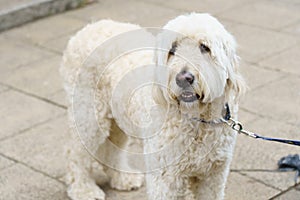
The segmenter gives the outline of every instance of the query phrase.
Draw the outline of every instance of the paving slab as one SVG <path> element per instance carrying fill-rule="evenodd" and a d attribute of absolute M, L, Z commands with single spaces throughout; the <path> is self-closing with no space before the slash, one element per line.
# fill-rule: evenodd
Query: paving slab
<path fill-rule="evenodd" d="M 99 3 L 92 7 L 86 7 L 78 11 L 71 11 L 67 13 L 67 15 L 81 19 L 87 20 L 85 21 L 90 22 L 96 21 L 100 19 L 111 19 L 124 22 L 129 22 L 138 24 L 142 26 L 150 27 L 157 26 L 161 26 L 171 19 L 178 15 L 185 13 L 184 11 L 177 11 L 173 9 L 167 7 L 163 7 L 159 5 L 155 5 L 147 3 L 143 1 L 129 0 L 125 1 L 119 0 L 112 0 L 108 1 L 99 1 Z"/>
<path fill-rule="evenodd" d="M 75 33 L 76 32 L 73 32 L 66 35 L 59 37 L 57 37 L 53 39 L 47 40 L 47 41 L 40 44 L 40 46 L 46 49 L 57 52 L 62 55 L 63 51 L 66 49 L 67 45 L 67 44 L 69 40 Z"/>
<path fill-rule="evenodd" d="M 57 119 L 52 120 L 45 124 L 34 128 L 22 134 L 8 139 L 4 141 L 0 142 L 0 152 L 5 155 L 16 160 L 27 164 L 27 165 L 44 172 L 52 176 L 58 178 L 62 176 L 66 173 L 66 164 L 64 155 L 64 151 L 65 145 L 69 140 L 69 138 L 67 118 L 64 116 Z"/>
<path fill-rule="evenodd" d="M 51 94 L 51 95 L 50 99 L 54 102 L 56 102 L 61 105 L 63 106 L 67 106 L 67 101 L 68 101 L 66 97 L 66 93 L 65 90 L 62 89 L 60 90 L 55 93 Z"/>
<path fill-rule="evenodd" d="M 0 156 L 0 171 L 14 164 L 15 162 L 2 156 Z M 1 184 L 1 178 L 0 180 L 0 186 Z"/>
<path fill-rule="evenodd" d="M 264 69 L 264 68 L 254 64 L 252 64 L 242 60 L 241 63 L 241 73 L 245 79 L 246 83 L 248 87 L 248 91 L 254 90 L 263 86 L 274 81 L 282 78 L 286 76 L 288 74 L 284 74 L 279 72 L 275 70 L 269 69 Z"/>
<path fill-rule="evenodd" d="M 238 26 L 233 26 L 230 30 L 236 38 L 238 45 L 238 51 L 241 58 L 249 62 L 257 62 L 266 57 L 271 56 L 283 51 L 288 48 L 294 46 L 298 42 L 300 38 L 287 34 L 277 32 L 269 30 L 265 30 L 257 27 L 246 25 L 239 24 Z"/>
<path fill-rule="evenodd" d="M 32 200 L 36 199 L 51 200 L 55 199 L 56 200 L 68 200 L 65 190 L 65 186 L 61 183 L 44 175 L 34 171 L 20 164 L 17 164 L 13 166 L 5 169 L 1 171 L 0 175 L 0 179 L 4 180 L 6 184 L 2 184 L 0 188 L 0 200 Z"/>
<path fill-rule="evenodd" d="M 264 141 L 247 137 L 243 135 L 238 135 L 233 161 L 231 165 L 231 170 L 238 170 L 242 173 L 253 179 L 278 190 L 283 191 L 294 185 L 294 180 L 295 172 L 271 172 L 278 169 L 277 162 L 281 158 L 290 154 L 295 154 L 299 152 L 298 147 L 285 144 L 281 144 L 272 142 Z M 245 129 L 267 136 L 274 137 L 298 139 L 299 131 L 298 127 L 289 125 L 282 122 L 258 117 L 257 120 L 253 120 L 252 122 L 247 122 L 243 123 Z M 262 170 L 266 170 L 266 172 L 262 172 Z"/>
<path fill-rule="evenodd" d="M 299 152 L 299 148 L 296 146 L 285 144 L 278 143 L 251 138 L 243 135 L 238 135 L 232 165 L 231 163 L 231 168 L 235 170 L 254 170 L 258 169 L 267 170 L 275 170 L 278 168 L 277 163 L 281 158 L 290 154 L 295 154 Z M 285 123 L 285 122 L 258 117 L 257 119 L 247 123 L 243 123 L 245 129 L 265 136 L 274 137 L 296 139 L 299 137 L 299 128 Z"/>
<path fill-rule="evenodd" d="M 5 86 L 0 84 L 0 93 L 1 93 L 8 90 L 9 88 Z"/>
<path fill-rule="evenodd" d="M 6 31 L 3 35 L 7 36 L 6 37 L 25 42 L 28 42 L 34 44 L 43 44 L 49 40 L 57 38 L 68 34 L 76 31 L 82 28 L 86 23 L 82 20 L 74 18 L 65 17 L 63 13 L 59 15 L 52 16 L 48 18 L 38 20 L 28 24 L 25 26 L 17 27 L 8 31 Z"/>
<path fill-rule="evenodd" d="M 54 100 L 53 95 L 57 93 L 63 89 L 62 82 L 61 78 L 59 74 L 59 69 L 62 58 L 62 56 L 56 56 L 49 58 L 45 59 L 23 66 L 12 71 L 9 75 L 2 78 L 1 81 L 6 84 L 27 92 L 50 100 Z M 61 102 L 56 102 L 59 103 Z"/>
<path fill-rule="evenodd" d="M 214 14 L 217 14 L 232 8 L 232 9 L 236 8 L 238 9 L 240 5 L 248 4 L 249 3 L 254 1 L 252 0 L 242 0 L 238 1 L 234 0 L 223 0 L 219 1 L 201 0 L 203 1 L 195 0 L 189 0 L 188 2 L 182 1 L 171 1 L 151 0 L 147 0 L 147 2 L 155 3 L 156 4 L 162 6 L 179 10 L 183 10 L 187 12 L 202 12 Z"/>
<path fill-rule="evenodd" d="M 267 185 L 277 189 L 281 191 L 284 191 L 291 187 L 295 185 L 295 180 L 294 182 L 295 174 L 297 172 L 270 172 L 272 171 L 260 172 L 259 171 L 253 172 L 241 171 L 240 173 L 259 181 Z"/>
<path fill-rule="evenodd" d="M 17 41 L 15 40 L 17 39 L 8 39 L 2 35 L 0 37 L 0 44 L 1 42 L 0 49 L 0 77 L 9 76 L 9 73 L 16 68 L 36 61 L 41 59 L 53 56 L 55 54 L 45 51 L 44 51 L 32 45 Z"/>
<path fill-rule="evenodd" d="M 250 4 L 243 5 L 237 8 L 230 9 L 220 15 L 221 17 L 242 23 L 256 26 L 260 26 L 265 28 L 276 29 L 281 29 L 281 28 L 294 23 L 300 19 L 299 8 L 300 10 L 300 3 L 283 1 L 264 0 L 266 1 L 258 1 L 252 2 Z"/>
<path fill-rule="evenodd" d="M 251 179 L 238 173 L 232 172 L 229 175 L 228 180 L 225 191 L 225 200 L 238 200 L 245 199 L 243 200 L 260 199 L 269 199 L 279 193 L 279 191 L 273 188 L 267 186 Z"/>
<path fill-rule="evenodd" d="M 275 82 L 271 83 L 253 91 L 249 92 L 244 99 L 241 104 L 242 107 L 255 113 L 263 115 L 270 118 L 276 119 L 282 122 L 287 123 L 297 124 L 297 126 L 300 122 L 300 112 L 299 114 L 300 106 L 300 92 L 299 88 L 300 82 L 300 77 L 292 75 L 289 75 L 284 78 Z"/>
<path fill-rule="evenodd" d="M 281 30 L 283 32 L 289 33 L 297 36 L 300 36 L 300 21 L 299 21 L 296 23 L 286 27 Z"/>
<path fill-rule="evenodd" d="M 249 123 L 253 121 L 254 120 L 256 120 L 258 116 L 252 113 L 245 111 L 241 109 L 240 109 L 238 113 L 238 118 L 241 122 L 245 123 Z"/>
<path fill-rule="evenodd" d="M 263 66 L 267 66 L 268 68 L 276 70 L 282 72 L 286 72 L 300 75 L 300 68 L 299 70 L 300 62 L 300 58 L 299 60 L 300 54 L 300 43 L 299 43 L 295 45 L 296 46 L 290 48 L 285 51 L 280 53 L 280 54 L 272 56 L 258 63 Z"/>
<path fill-rule="evenodd" d="M 293 189 L 276 198 L 273 200 L 295 200 L 299 199 L 300 195 L 300 189 Z"/>
<path fill-rule="evenodd" d="M 55 118 L 65 113 L 65 110 L 56 106 L 52 105 L 48 103 L 12 90 L 8 91 L 0 94 L 0 115 L 1 119 L 0 140 L 10 136 L 14 135 L 32 127 L 45 122 L 50 119 Z"/>

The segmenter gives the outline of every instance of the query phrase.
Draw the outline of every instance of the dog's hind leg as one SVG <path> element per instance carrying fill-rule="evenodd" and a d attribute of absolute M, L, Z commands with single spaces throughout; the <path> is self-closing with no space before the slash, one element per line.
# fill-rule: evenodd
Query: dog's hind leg
<path fill-rule="evenodd" d="M 117 125 L 114 121 L 112 125 L 111 135 L 110 135 L 109 139 L 111 143 L 115 148 L 106 153 L 110 154 L 109 156 L 109 167 L 106 172 L 110 179 L 110 186 L 115 189 L 128 191 L 140 188 L 144 181 L 144 176 L 139 169 L 143 164 L 143 160 L 136 159 L 133 155 L 138 153 L 142 153 L 143 151 L 142 145 L 140 140 L 126 135 Z"/>
<path fill-rule="evenodd" d="M 102 165 L 96 162 L 95 158 L 97 158 L 97 151 L 100 145 L 105 142 L 106 138 L 109 136 L 111 121 L 107 116 L 109 106 L 103 101 L 97 102 L 95 107 L 92 94 L 98 94 L 99 91 L 95 91 L 95 83 L 91 81 L 89 82 L 85 80 L 94 80 L 88 77 L 94 77 L 95 72 L 87 69 L 83 74 L 87 77 L 77 82 L 76 89 L 71 99 L 69 109 L 69 116 L 72 139 L 68 147 L 67 154 L 69 165 L 67 175 L 68 195 L 72 200 L 105 200 L 105 194 L 97 184 L 93 173 L 97 168 L 97 173 L 105 174 Z M 97 118 L 95 115 L 97 112 Z M 99 120 L 102 123 L 98 123 Z"/>

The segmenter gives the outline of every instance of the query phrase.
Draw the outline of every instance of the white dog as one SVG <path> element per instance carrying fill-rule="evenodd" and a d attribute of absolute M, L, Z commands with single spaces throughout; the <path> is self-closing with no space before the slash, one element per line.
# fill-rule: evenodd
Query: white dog
<path fill-rule="evenodd" d="M 149 200 L 194 199 L 216 200 L 224 198 L 224 190 L 234 147 L 236 134 L 220 120 L 228 110 L 224 106 L 228 104 L 232 115 L 236 118 L 238 97 L 243 93 L 245 86 L 243 79 L 238 71 L 238 61 L 235 40 L 216 19 L 208 14 L 191 13 L 177 17 L 166 24 L 163 31 L 154 37 L 149 36 L 149 41 L 155 40 L 157 47 L 154 53 L 148 50 L 143 50 L 125 53 L 126 48 L 122 47 L 148 37 L 134 39 L 118 44 L 118 39 L 111 39 L 117 43 L 103 44 L 112 38 L 141 29 L 136 25 L 115 22 L 110 20 L 104 20 L 88 25 L 72 37 L 64 54 L 61 72 L 64 79 L 64 86 L 69 98 L 69 116 L 71 129 L 79 133 L 81 144 L 76 133 L 68 146 L 69 166 L 67 180 L 69 197 L 74 200 L 105 200 L 105 194 L 97 184 L 102 182 L 100 174 L 106 174 L 111 187 L 121 190 L 131 190 L 142 186 L 144 177 L 142 173 L 126 173 L 121 171 L 134 172 L 140 171 L 146 173 L 146 185 Z M 136 155 L 136 160 L 119 152 L 112 147 L 111 143 L 126 151 L 136 144 L 136 152 L 140 153 L 141 142 L 136 136 L 143 137 L 143 154 Z M 159 83 L 141 87 L 137 92 L 128 94 L 126 88 L 131 87 L 131 82 L 139 83 L 140 77 Z M 153 77 L 148 69 L 154 70 Z M 124 53 L 117 59 L 119 53 Z M 131 170 L 139 164 L 136 170 Z M 142 67 L 150 64 L 150 67 Z M 89 155 L 86 150 L 95 157 Z"/>

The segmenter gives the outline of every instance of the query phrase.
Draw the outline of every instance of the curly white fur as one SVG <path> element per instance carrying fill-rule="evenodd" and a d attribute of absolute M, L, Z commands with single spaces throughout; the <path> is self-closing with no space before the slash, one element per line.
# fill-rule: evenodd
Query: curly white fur
<path fill-rule="evenodd" d="M 227 101 L 236 118 L 238 97 L 243 93 L 245 86 L 242 78 L 238 71 L 238 58 L 236 54 L 236 45 L 234 39 L 217 20 L 208 14 L 191 13 L 177 17 L 166 24 L 163 29 L 170 31 L 163 32 L 157 36 L 158 48 L 169 49 L 176 43 L 176 55 L 171 55 L 166 51 L 156 51 L 155 55 L 146 51 L 133 52 L 111 63 L 114 52 L 120 52 L 120 47 L 114 46 L 96 53 L 96 59 L 83 66 L 83 64 L 98 46 L 116 35 L 141 28 L 136 25 L 120 23 L 109 20 L 104 20 L 88 25 L 72 37 L 64 53 L 63 62 L 60 70 L 64 81 L 64 86 L 69 98 L 69 111 L 70 127 L 73 132 L 81 131 L 81 141 L 75 133 L 69 145 L 67 151 L 69 162 L 69 168 L 67 179 L 69 197 L 74 200 L 105 200 L 105 194 L 97 184 L 104 181 L 99 179 L 99 173 L 106 174 L 111 187 L 122 190 L 129 190 L 141 187 L 143 180 L 143 174 L 124 173 L 98 163 L 89 155 L 81 144 L 82 141 L 92 154 L 106 160 L 114 159 L 114 163 L 126 170 L 131 168 L 127 158 L 122 155 L 113 155 L 105 144 L 109 139 L 125 150 L 136 143 L 138 150 L 141 146 L 136 140 L 129 137 L 124 139 L 122 130 L 129 126 L 131 130 L 141 136 L 147 136 L 151 135 L 160 128 L 158 133 L 154 136 L 144 140 L 143 151 L 145 155 L 156 152 L 154 156 L 145 156 L 147 193 L 149 200 L 198 199 L 212 200 L 223 199 L 224 195 L 224 189 L 235 142 L 235 133 L 224 125 L 212 126 L 195 122 L 190 119 L 196 117 L 210 120 L 221 117 L 224 105 Z M 124 75 L 140 66 L 153 63 L 153 57 L 157 69 L 165 69 L 166 73 L 154 74 L 156 81 L 166 86 L 165 88 L 153 84 L 153 88 L 147 87 L 134 95 L 133 103 L 126 106 L 125 114 L 113 114 L 114 106 L 119 106 L 111 102 L 113 92 Z M 183 70 L 193 74 L 195 80 L 191 86 L 195 93 L 202 99 L 191 102 L 180 101 L 178 97 L 185 91 L 176 84 L 175 76 Z M 153 117 L 151 127 L 144 129 L 136 129 L 127 123 L 123 116 L 127 113 L 135 122 L 148 117 L 149 109 L 155 105 L 158 110 Z M 95 96 L 95 107 L 88 105 L 91 101 L 86 97 L 92 92 Z M 199 44 L 204 44 L 209 48 L 209 52 L 200 52 Z M 80 120 L 75 123 L 73 106 L 76 110 Z M 98 76 L 105 68 L 105 72 L 100 81 Z M 76 100 L 74 104 L 74 88 L 77 88 Z"/>

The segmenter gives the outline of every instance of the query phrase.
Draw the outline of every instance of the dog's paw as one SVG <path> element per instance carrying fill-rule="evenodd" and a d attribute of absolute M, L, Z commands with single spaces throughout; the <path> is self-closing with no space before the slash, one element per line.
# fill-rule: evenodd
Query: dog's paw
<path fill-rule="evenodd" d="M 86 183 L 80 182 L 82 183 L 74 183 L 71 185 L 69 187 L 67 192 L 70 199 L 75 200 L 105 200 L 105 193 L 94 183 Z"/>
<path fill-rule="evenodd" d="M 113 188 L 119 190 L 123 190 L 128 191 L 135 190 L 139 188 L 143 185 L 144 179 L 144 175 L 142 174 L 133 174 L 118 172 L 114 172 L 113 176 L 111 176 L 110 185 Z"/>

